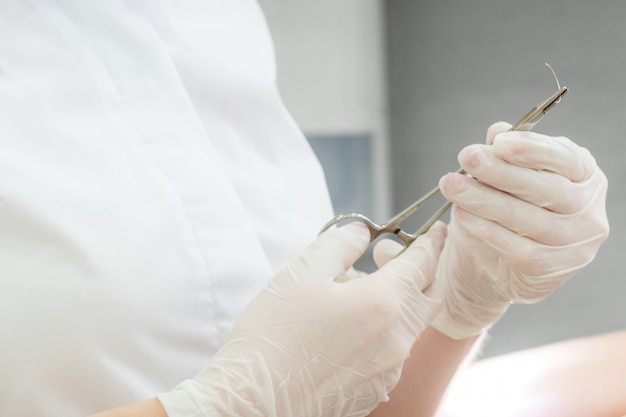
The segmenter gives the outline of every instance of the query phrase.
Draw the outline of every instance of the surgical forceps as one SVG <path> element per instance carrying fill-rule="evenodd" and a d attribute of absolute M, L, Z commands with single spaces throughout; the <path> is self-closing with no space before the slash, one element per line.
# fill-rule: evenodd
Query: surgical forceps
<path fill-rule="evenodd" d="M 370 232 L 370 242 L 385 234 L 394 234 L 407 247 L 422 234 L 426 232 L 436 221 L 448 211 L 453 203 L 447 202 L 431 216 L 429 220 L 415 233 L 408 233 L 401 229 L 401 223 L 415 212 L 440 191 L 438 187 L 436 187 L 418 200 L 396 215 L 383 224 L 379 225 L 360 213 L 352 213 L 340 214 L 325 224 L 320 233 L 341 222 L 353 220 L 360 221 L 366 224 Z M 532 129 L 554 105 L 558 103 L 561 99 L 568 91 L 567 87 L 562 87 L 555 93 L 532 109 L 508 130 L 511 131 L 528 131 Z M 462 169 L 455 171 L 462 174 L 466 172 Z"/>

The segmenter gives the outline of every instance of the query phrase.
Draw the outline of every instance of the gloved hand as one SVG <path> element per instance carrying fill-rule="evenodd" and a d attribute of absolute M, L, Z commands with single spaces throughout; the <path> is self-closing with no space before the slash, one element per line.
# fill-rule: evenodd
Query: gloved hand
<path fill-rule="evenodd" d="M 444 308 L 432 325 L 451 337 L 459 339 L 475 335 L 496 322 L 511 303 L 534 303 L 544 299 L 579 270 L 592 261 L 601 244 L 608 236 L 609 228 L 605 208 L 607 179 L 587 150 L 562 137 L 550 137 L 531 132 L 507 132 L 511 125 L 498 123 L 489 128 L 486 145 L 471 145 L 459 153 L 459 163 L 471 177 L 450 173 L 440 180 L 440 188 L 445 198 L 454 203 L 448 235 L 437 272 L 437 285 L 441 286 L 445 294 Z"/>
<path fill-rule="evenodd" d="M 446 234 L 445 225 L 439 225 L 415 242 L 409 249 L 374 273 L 353 279 L 346 279 L 345 275 L 368 246 L 370 232 L 361 224 L 357 222 L 340 228 L 327 231 L 308 247 L 301 257 L 277 275 L 251 303 L 238 319 L 229 339 L 200 374 L 159 397 L 170 417 L 209 416 L 365 416 L 382 400 L 398 381 L 402 365 L 415 341 L 440 310 L 440 300 L 430 297 L 436 265 Z"/>

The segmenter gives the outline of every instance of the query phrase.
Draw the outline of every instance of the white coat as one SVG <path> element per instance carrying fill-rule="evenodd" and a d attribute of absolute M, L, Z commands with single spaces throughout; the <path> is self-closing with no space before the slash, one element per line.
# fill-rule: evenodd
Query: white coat
<path fill-rule="evenodd" d="M 155 396 L 198 372 L 225 340 L 237 315 L 280 266 L 299 253 L 332 214 L 321 168 L 304 138 L 284 108 L 276 88 L 273 52 L 268 30 L 258 5 L 250 0 L 6 0 L 0 7 L 0 416 L 79 416 Z"/>

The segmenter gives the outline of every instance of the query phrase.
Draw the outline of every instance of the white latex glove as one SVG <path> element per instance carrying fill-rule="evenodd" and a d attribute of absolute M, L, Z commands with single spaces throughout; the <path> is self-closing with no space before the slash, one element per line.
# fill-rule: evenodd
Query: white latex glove
<path fill-rule="evenodd" d="M 440 300 L 429 297 L 438 259 L 446 233 L 445 225 L 439 225 L 418 240 L 405 252 L 374 273 L 355 279 L 345 279 L 344 275 L 365 250 L 369 241 L 369 231 L 359 222 L 326 232 L 309 246 L 302 256 L 277 275 L 251 303 L 236 322 L 230 338 L 200 374 L 159 397 L 170 417 L 211 416 L 363 416 L 369 414 L 398 382 L 402 364 L 409 354 L 411 346 L 440 310 Z"/>
<path fill-rule="evenodd" d="M 592 261 L 601 244 L 608 236 L 609 228 L 605 208 L 607 179 L 587 150 L 562 137 L 551 137 L 531 132 L 506 132 L 511 125 L 498 123 L 489 128 L 486 145 L 470 145 L 459 153 L 459 163 L 473 178 L 457 174 L 448 174 L 441 179 L 439 185 L 444 196 L 454 203 L 448 235 L 437 273 L 437 283 L 445 293 L 444 308 L 433 324 L 439 331 L 458 339 L 477 334 L 497 321 L 511 303 L 534 303 L 544 299 L 579 270 Z"/>

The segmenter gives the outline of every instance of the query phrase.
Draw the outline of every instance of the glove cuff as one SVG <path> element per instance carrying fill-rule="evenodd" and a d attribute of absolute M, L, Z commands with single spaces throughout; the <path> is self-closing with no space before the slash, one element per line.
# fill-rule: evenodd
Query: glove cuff
<path fill-rule="evenodd" d="M 225 417 L 227 416 L 212 406 L 211 401 L 207 401 L 207 394 L 203 392 L 194 380 L 186 380 L 178 385 L 171 391 L 159 394 L 157 397 L 169 417 Z"/>
<path fill-rule="evenodd" d="M 475 327 L 457 324 L 446 314 L 442 311 L 431 324 L 431 326 L 443 334 L 453 339 L 459 340 L 475 336 L 481 333 L 489 327 Z"/>
<path fill-rule="evenodd" d="M 458 340 L 476 336 L 492 327 L 504 314 L 511 304 L 499 304 L 492 306 L 492 308 L 475 309 L 472 312 L 469 308 L 465 311 L 456 311 L 452 315 L 450 311 L 450 307 L 447 303 L 430 325 L 448 337 Z"/>
<path fill-rule="evenodd" d="M 274 417 L 278 415 L 274 390 L 274 385 L 271 379 L 271 373 L 257 352 L 253 352 L 252 359 L 237 358 L 231 359 L 220 357 L 220 351 L 213 359 L 210 364 L 193 379 L 186 380 L 178 385 L 171 391 L 156 396 L 161 402 L 169 417 L 227 417 L 235 415 L 243 415 L 253 417 Z"/>

